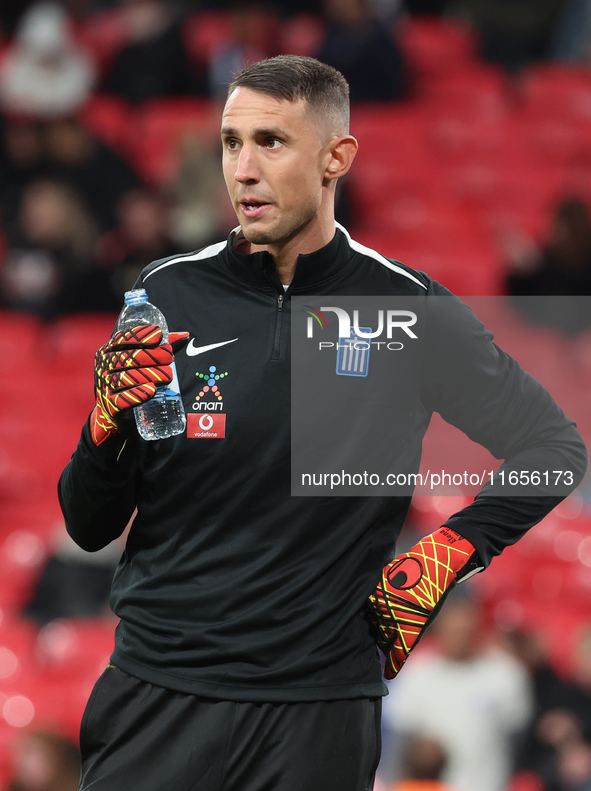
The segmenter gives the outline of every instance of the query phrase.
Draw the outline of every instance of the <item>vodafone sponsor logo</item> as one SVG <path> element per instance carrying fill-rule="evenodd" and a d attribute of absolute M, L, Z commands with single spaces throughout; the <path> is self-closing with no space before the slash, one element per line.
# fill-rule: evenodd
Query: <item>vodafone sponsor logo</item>
<path fill-rule="evenodd" d="M 187 436 L 189 439 L 194 438 L 205 438 L 218 439 L 225 438 L 226 414 L 187 414 Z"/>

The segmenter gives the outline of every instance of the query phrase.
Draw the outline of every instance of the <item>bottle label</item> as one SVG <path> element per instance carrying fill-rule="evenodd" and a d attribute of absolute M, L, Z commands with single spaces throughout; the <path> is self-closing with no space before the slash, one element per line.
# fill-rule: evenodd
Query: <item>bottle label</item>
<path fill-rule="evenodd" d="M 176 366 L 174 360 L 171 365 L 173 377 L 171 383 L 167 387 L 166 391 L 168 396 L 174 395 L 178 395 L 180 398 L 180 387 L 178 379 Z"/>

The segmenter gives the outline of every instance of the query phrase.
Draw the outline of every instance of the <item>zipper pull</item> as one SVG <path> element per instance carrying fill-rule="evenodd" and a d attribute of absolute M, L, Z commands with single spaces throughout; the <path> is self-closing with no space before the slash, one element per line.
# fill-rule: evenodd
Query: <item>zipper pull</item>
<path fill-rule="evenodd" d="M 278 295 L 278 311 L 282 311 L 282 308 L 284 300 L 284 296 L 285 295 L 282 294 Z"/>

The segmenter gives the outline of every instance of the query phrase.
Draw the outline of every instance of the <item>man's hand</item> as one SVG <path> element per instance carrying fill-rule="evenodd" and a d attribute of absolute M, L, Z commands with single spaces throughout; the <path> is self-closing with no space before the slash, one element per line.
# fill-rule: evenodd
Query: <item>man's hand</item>
<path fill-rule="evenodd" d="M 163 335 L 159 326 L 147 325 L 116 333 L 107 344 L 98 349 L 95 355 L 95 391 L 96 403 L 90 418 L 90 431 L 93 442 L 98 446 L 111 434 L 119 431 L 118 420 L 122 412 L 147 401 L 154 396 L 157 387 L 168 384 L 172 381 L 171 364 L 173 360 L 172 344 L 189 337 L 189 333 L 169 333 L 169 343 L 160 345 Z"/>
<path fill-rule="evenodd" d="M 397 557 L 383 569 L 381 581 L 367 602 L 367 609 L 376 642 L 386 658 L 383 672 L 386 679 L 392 679 L 397 674 L 435 615 L 445 595 L 457 581 L 461 581 L 482 568 L 476 550 L 470 542 L 448 527 L 443 527 L 422 540 L 407 552 Z"/>

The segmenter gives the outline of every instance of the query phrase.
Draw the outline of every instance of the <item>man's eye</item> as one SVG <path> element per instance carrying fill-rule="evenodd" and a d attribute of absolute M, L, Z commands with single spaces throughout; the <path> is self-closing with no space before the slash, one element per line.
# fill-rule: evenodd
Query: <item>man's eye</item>
<path fill-rule="evenodd" d="M 282 142 L 277 139 L 274 138 L 267 140 L 266 147 L 272 150 L 277 148 L 280 147 L 281 143 Z"/>
<path fill-rule="evenodd" d="M 230 150 L 232 151 L 237 149 L 238 147 L 238 141 L 234 139 L 227 139 L 226 142 L 226 147 Z"/>

